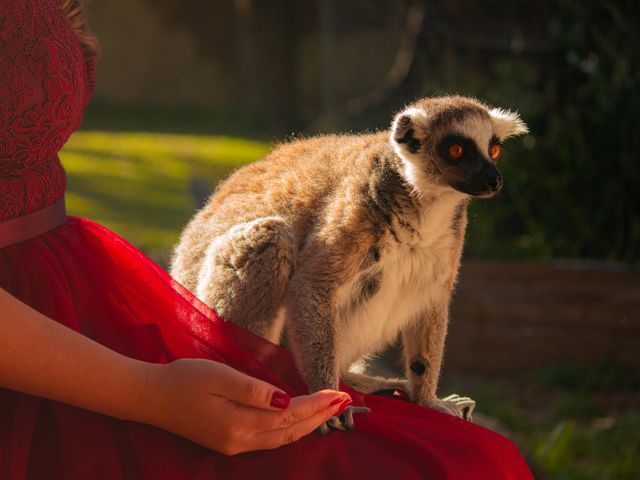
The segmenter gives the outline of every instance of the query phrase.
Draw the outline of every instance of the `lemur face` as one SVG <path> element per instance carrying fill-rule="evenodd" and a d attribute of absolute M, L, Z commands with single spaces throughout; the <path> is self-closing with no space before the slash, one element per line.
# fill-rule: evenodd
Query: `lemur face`
<path fill-rule="evenodd" d="M 453 189 L 469 195 L 487 198 L 492 196 L 499 192 L 503 184 L 503 178 L 495 165 L 501 153 L 501 143 L 493 130 L 490 119 L 474 116 L 456 122 L 439 132 L 435 141 L 435 147 L 428 155 L 433 167 L 439 172 L 440 179 Z"/>
<path fill-rule="evenodd" d="M 391 143 L 403 162 L 408 179 L 418 191 L 438 186 L 452 189 L 473 196 L 488 198 L 499 192 L 503 184 L 502 176 L 495 165 L 501 155 L 502 143 L 508 137 L 526 132 L 527 128 L 516 114 L 500 109 L 491 109 L 474 100 L 463 97 L 446 97 L 438 99 L 428 99 L 418 102 L 397 115 L 392 126 Z"/>

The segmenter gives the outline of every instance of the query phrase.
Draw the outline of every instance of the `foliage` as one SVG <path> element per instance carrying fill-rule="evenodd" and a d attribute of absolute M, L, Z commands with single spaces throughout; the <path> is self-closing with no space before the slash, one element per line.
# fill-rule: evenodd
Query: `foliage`
<path fill-rule="evenodd" d="M 508 143 L 502 169 L 506 179 L 505 190 L 498 199 L 474 203 L 469 234 L 469 252 L 478 255 L 545 258 L 560 257 L 609 259 L 634 264 L 640 261 L 640 138 L 640 61 L 637 2 L 609 0 L 581 2 L 564 0 L 551 5 L 542 4 L 528 17 L 516 9 L 488 10 L 511 30 L 511 46 L 506 49 L 481 50 L 473 43 L 462 47 L 441 35 L 426 39 L 431 59 L 425 89 L 430 93 L 458 91 L 477 96 L 497 105 L 518 109 L 531 128 L 531 135 Z M 496 33 L 481 29 L 479 38 L 492 38 Z M 441 28 L 454 28 L 443 15 Z M 473 61 L 479 57 L 484 61 L 478 66 Z"/>
<path fill-rule="evenodd" d="M 595 364 L 562 364 L 515 376 L 470 377 L 445 375 L 441 392 L 457 391 L 473 397 L 478 403 L 478 411 L 499 420 L 513 435 L 525 452 L 531 452 L 535 461 L 549 477 L 558 480 L 629 480 L 640 478 L 640 438 L 637 434 L 640 424 L 640 396 L 638 388 L 640 377 L 637 371 L 626 365 L 610 362 Z"/>
<path fill-rule="evenodd" d="M 572 417 L 571 419 L 562 421 L 557 424 L 545 440 L 539 444 L 534 452 L 534 456 L 542 462 L 548 471 L 555 472 L 566 462 L 570 452 L 571 441 L 575 433 L 576 421 Z"/>

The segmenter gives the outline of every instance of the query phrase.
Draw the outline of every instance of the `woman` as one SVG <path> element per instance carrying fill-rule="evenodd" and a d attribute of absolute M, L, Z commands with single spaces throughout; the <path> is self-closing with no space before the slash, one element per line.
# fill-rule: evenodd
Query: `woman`
<path fill-rule="evenodd" d="M 0 0 L 0 313 L 0 419 L 0 478 L 194 478 L 266 476 L 283 478 L 372 477 L 395 475 L 411 478 L 531 478 L 528 469 L 511 442 L 481 427 L 406 402 L 351 393 L 355 402 L 372 407 L 373 413 L 358 419 L 355 433 L 336 432 L 326 437 L 308 433 L 352 402 L 348 393 L 328 391 L 308 395 L 288 352 L 224 321 L 125 241 L 89 220 L 66 217 L 63 198 L 66 179 L 56 154 L 78 125 L 93 88 L 95 41 L 87 29 L 84 14 L 74 0 Z"/>

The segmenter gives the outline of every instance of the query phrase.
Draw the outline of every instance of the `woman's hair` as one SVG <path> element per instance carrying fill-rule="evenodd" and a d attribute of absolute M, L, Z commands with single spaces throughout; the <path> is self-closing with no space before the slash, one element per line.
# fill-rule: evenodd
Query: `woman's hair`
<path fill-rule="evenodd" d="M 59 0 L 60 7 L 67 18 L 79 41 L 80 41 L 85 57 L 93 57 L 97 55 L 99 51 L 99 42 L 89 28 L 85 13 L 83 0 Z"/>

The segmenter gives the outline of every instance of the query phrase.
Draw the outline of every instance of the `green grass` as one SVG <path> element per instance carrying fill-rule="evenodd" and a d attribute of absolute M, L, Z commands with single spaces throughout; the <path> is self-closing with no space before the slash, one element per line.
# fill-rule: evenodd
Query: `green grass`
<path fill-rule="evenodd" d="M 441 388 L 443 392 L 461 392 L 474 398 L 478 403 L 477 410 L 498 420 L 515 438 L 550 478 L 557 480 L 634 480 L 640 477 L 640 376 L 637 371 L 615 363 L 605 362 L 593 365 L 571 363 L 506 377 L 447 376 Z"/>
<path fill-rule="evenodd" d="M 190 192 L 190 180 L 195 177 L 205 180 L 212 188 L 231 171 L 239 166 L 260 159 L 270 148 L 269 144 L 243 139 L 227 137 L 140 133 L 121 133 L 90 131 L 82 131 L 75 133 L 60 154 L 68 175 L 67 203 L 70 214 L 90 218 L 121 235 L 157 261 L 165 263 L 171 247 L 177 240 L 179 233 L 195 210 L 195 199 Z"/>

